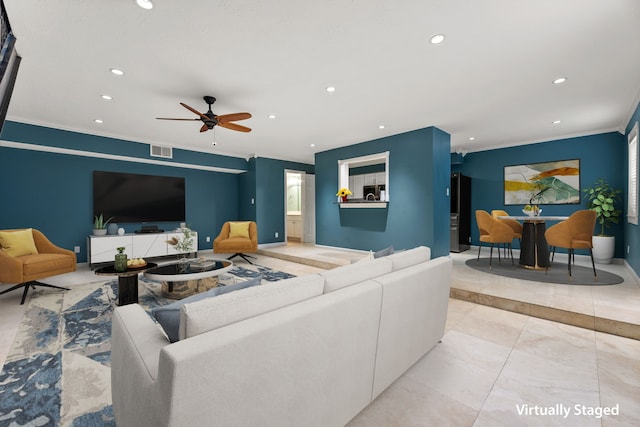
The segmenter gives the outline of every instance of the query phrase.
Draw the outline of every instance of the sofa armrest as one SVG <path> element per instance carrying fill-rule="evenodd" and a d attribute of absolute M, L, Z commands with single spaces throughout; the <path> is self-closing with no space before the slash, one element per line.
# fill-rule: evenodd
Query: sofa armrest
<path fill-rule="evenodd" d="M 132 304 L 115 308 L 112 321 L 111 358 L 111 388 L 114 413 L 118 425 L 161 425 L 156 420 L 164 415 L 164 410 L 159 404 L 161 391 L 157 385 L 159 355 L 163 347 L 171 344 L 159 327 L 144 310 L 139 304 Z"/>

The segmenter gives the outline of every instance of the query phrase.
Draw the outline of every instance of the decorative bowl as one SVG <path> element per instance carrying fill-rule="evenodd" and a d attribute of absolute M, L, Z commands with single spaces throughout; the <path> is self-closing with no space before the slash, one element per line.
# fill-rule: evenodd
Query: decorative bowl
<path fill-rule="evenodd" d="M 531 217 L 538 216 L 542 213 L 542 209 L 538 209 L 537 214 L 535 210 L 524 210 L 523 208 L 522 212 L 526 215 Z"/>

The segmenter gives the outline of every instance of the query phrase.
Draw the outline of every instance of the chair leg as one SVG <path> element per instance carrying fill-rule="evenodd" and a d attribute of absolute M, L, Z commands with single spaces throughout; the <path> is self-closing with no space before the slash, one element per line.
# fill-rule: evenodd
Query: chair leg
<path fill-rule="evenodd" d="M 554 246 L 552 246 L 552 249 L 551 262 L 553 262 L 555 254 L 556 247 Z"/>
<path fill-rule="evenodd" d="M 571 267 L 572 261 L 572 257 L 574 253 L 574 250 L 571 248 L 569 248 L 568 259 L 568 271 L 570 279 L 571 281 L 572 275 Z"/>
<path fill-rule="evenodd" d="M 226 259 L 230 260 L 233 258 L 238 256 L 242 258 L 250 264 L 253 265 L 253 263 L 247 258 L 251 258 L 256 259 L 258 258 L 252 256 L 241 253 L 235 253 L 235 254 L 231 256 L 228 258 Z"/>
<path fill-rule="evenodd" d="M 482 242 L 480 242 L 478 249 L 477 264 L 479 264 L 480 253 L 482 245 Z"/>
<path fill-rule="evenodd" d="M 494 245 L 492 242 L 490 249 L 490 255 L 489 268 L 491 271 L 492 267 L 492 256 Z"/>
<path fill-rule="evenodd" d="M 594 260 L 593 256 L 592 249 L 589 249 L 590 253 L 590 255 L 592 263 L 593 272 L 594 272 L 595 281 L 597 281 L 597 275 Z"/>
<path fill-rule="evenodd" d="M 24 287 L 24 289 L 20 304 L 23 305 L 25 301 L 28 292 L 29 286 L 33 287 L 35 290 L 35 286 L 40 286 L 59 289 L 62 290 L 71 290 L 67 288 L 54 285 L 44 283 L 36 281 L 32 281 L 23 283 L 14 286 L 9 289 L 0 292 L 0 295 L 20 288 Z"/>
<path fill-rule="evenodd" d="M 515 267 L 514 258 L 513 256 L 512 245 L 511 243 L 508 243 L 509 252 L 511 256 L 512 264 L 513 267 Z"/>

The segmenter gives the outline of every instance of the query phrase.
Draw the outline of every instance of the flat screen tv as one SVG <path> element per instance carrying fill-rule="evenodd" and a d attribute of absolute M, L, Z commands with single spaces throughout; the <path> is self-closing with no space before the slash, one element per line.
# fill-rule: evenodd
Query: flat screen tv
<path fill-rule="evenodd" d="M 129 223 L 175 221 L 185 221 L 185 179 L 181 177 L 160 176 L 101 171 L 93 171 L 93 208 L 94 216 L 103 215 L 105 219 L 113 217 L 112 222 L 119 223 Z"/>

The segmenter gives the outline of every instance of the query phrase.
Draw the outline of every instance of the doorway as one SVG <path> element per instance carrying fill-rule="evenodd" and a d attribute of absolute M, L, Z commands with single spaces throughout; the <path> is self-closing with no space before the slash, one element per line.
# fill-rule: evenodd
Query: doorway
<path fill-rule="evenodd" d="M 285 170 L 285 243 L 315 243 L 315 176 L 301 171 Z"/>

